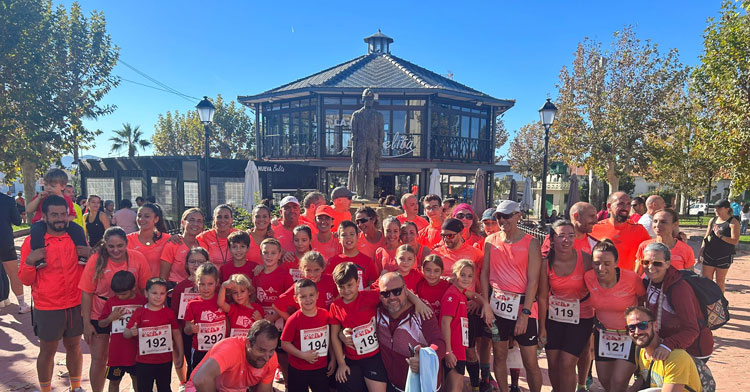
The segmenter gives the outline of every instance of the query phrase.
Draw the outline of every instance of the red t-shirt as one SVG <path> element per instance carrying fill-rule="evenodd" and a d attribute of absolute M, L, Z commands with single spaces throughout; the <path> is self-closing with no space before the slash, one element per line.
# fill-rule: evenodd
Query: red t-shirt
<path fill-rule="evenodd" d="M 419 231 L 418 236 L 418 242 L 422 245 L 426 247 L 431 250 L 436 246 L 442 241 L 441 232 L 441 227 L 436 228 L 430 225 Z"/>
<path fill-rule="evenodd" d="M 179 312 L 180 304 L 183 293 L 192 293 L 197 294 L 197 289 L 195 284 L 196 283 L 188 279 L 185 279 L 177 284 L 172 290 L 172 294 L 171 307 L 175 314 L 181 327 L 185 326 L 184 325 L 184 315 L 182 319 L 179 316 Z"/>
<path fill-rule="evenodd" d="M 452 270 L 453 266 L 458 260 L 465 259 L 471 260 L 474 264 L 474 273 L 475 281 L 469 289 L 469 290 L 477 292 L 476 288 L 479 284 L 479 278 L 481 274 L 482 265 L 485 257 L 481 251 L 465 242 L 457 249 L 448 249 L 446 245 L 442 244 L 435 248 L 432 253 L 439 255 L 442 259 L 444 267 L 443 272 L 443 276 L 449 277 L 453 275 Z"/>
<path fill-rule="evenodd" d="M 453 317 L 450 324 L 451 345 L 450 349 L 459 361 L 466 360 L 466 349 L 468 346 L 468 327 L 467 304 L 466 296 L 462 293 L 452 284 L 444 294 L 441 300 L 441 309 L 440 313 L 441 321 L 441 329 L 442 327 L 442 317 L 449 316 Z"/>
<path fill-rule="evenodd" d="M 185 322 L 191 321 L 195 324 L 210 324 L 224 321 L 224 332 L 220 339 L 209 339 L 209 343 L 218 341 L 227 336 L 226 323 L 226 314 L 217 306 L 216 297 L 206 300 L 199 298 L 195 299 L 189 302 L 185 313 Z M 199 333 L 194 333 L 192 347 L 198 351 L 209 351 L 207 350 L 199 350 Z"/>
<path fill-rule="evenodd" d="M 276 353 L 272 355 L 271 359 L 260 369 L 255 368 L 245 360 L 247 341 L 247 337 L 236 337 L 223 340 L 215 345 L 193 371 L 193 375 L 207 360 L 212 359 L 218 364 L 221 374 L 215 381 L 216 391 L 229 392 L 245 392 L 249 387 L 262 384 L 269 385 L 273 382 L 274 375 L 278 365 Z M 186 385 L 186 391 L 192 392 L 196 390 L 191 379 Z"/>
<path fill-rule="evenodd" d="M 273 226 L 274 237 L 279 241 L 284 252 L 290 252 L 295 253 L 296 249 L 294 245 L 293 231 L 285 228 L 281 223 L 277 225 Z"/>
<path fill-rule="evenodd" d="M 423 278 L 422 273 L 415 269 L 411 269 L 406 276 L 402 276 L 405 282 L 407 288 L 413 292 L 415 291 L 418 284 Z M 370 288 L 374 290 L 379 290 L 379 279 L 372 284 Z"/>
<path fill-rule="evenodd" d="M 161 266 L 162 253 L 170 237 L 170 235 L 166 233 L 161 233 L 161 237 L 155 242 L 153 242 L 148 246 L 142 243 L 141 242 L 138 237 L 138 232 L 127 234 L 128 244 L 128 249 L 136 250 L 144 255 L 151 270 L 151 277 L 159 277 Z"/>
<path fill-rule="evenodd" d="M 353 360 L 361 359 L 373 356 L 379 352 L 379 345 L 375 344 L 373 349 L 372 340 L 366 339 L 371 336 L 376 336 L 375 331 L 376 326 L 375 317 L 377 308 L 380 303 L 380 294 L 376 291 L 366 290 L 368 291 L 360 291 L 354 301 L 346 303 L 340 298 L 333 302 L 330 310 L 331 324 L 340 324 L 342 329 L 349 328 L 356 329 L 353 335 L 353 339 L 364 339 L 364 344 L 358 347 L 363 348 L 363 354 L 359 354 L 357 350 L 344 345 L 346 357 Z"/>
<path fill-rule="evenodd" d="M 642 225 L 628 222 L 616 225 L 612 225 L 609 220 L 603 220 L 594 225 L 591 235 L 595 238 L 600 241 L 606 238 L 612 240 L 618 252 L 618 266 L 624 270 L 634 270 L 637 249 L 641 242 L 651 239 L 650 235 Z"/>
<path fill-rule="evenodd" d="M 412 222 L 414 222 L 417 227 L 417 231 L 421 230 L 429 225 L 429 222 L 425 219 L 420 216 L 416 216 L 413 220 Z M 408 220 L 405 213 L 400 215 L 396 217 L 401 224 L 405 223 Z"/>
<path fill-rule="evenodd" d="M 329 313 L 324 309 L 318 308 L 315 316 L 311 317 L 307 316 L 300 311 L 297 311 L 289 317 L 285 324 L 281 337 L 281 341 L 290 342 L 299 350 L 305 352 L 315 350 L 319 351 L 319 355 L 323 351 L 327 352 L 330 344 L 329 323 Z M 315 363 L 312 364 L 295 356 L 290 354 L 289 357 L 289 365 L 299 370 L 315 370 L 327 367 L 328 356 L 320 355 Z M 305 341 L 303 346 L 303 337 Z"/>
<path fill-rule="evenodd" d="M 341 254 L 335 256 L 329 260 L 325 273 L 332 274 L 335 267 L 344 262 L 351 262 L 358 266 L 358 269 L 360 281 L 360 285 L 359 289 L 361 290 L 374 282 L 379 276 L 379 272 L 372 259 L 360 252 L 356 255 L 351 257 Z"/>
<path fill-rule="evenodd" d="M 693 249 L 688 245 L 681 241 L 677 240 L 674 246 L 670 251 L 671 256 L 670 259 L 670 264 L 679 270 L 690 269 L 695 265 L 695 257 Z M 641 243 L 638 248 L 636 255 L 636 260 L 643 260 L 643 253 L 647 245 L 656 241 L 656 239 L 651 239 Z"/>
<path fill-rule="evenodd" d="M 294 284 L 293 280 L 287 269 L 280 266 L 270 273 L 263 271 L 258 275 L 253 277 L 252 282 L 256 290 L 257 301 L 262 307 L 266 314 L 273 314 L 272 306 L 282 293 Z"/>
<path fill-rule="evenodd" d="M 116 322 L 110 324 L 111 330 L 109 344 L 109 354 L 107 364 L 110 367 L 131 366 L 135 365 L 136 358 L 138 351 L 137 343 L 138 343 L 137 337 L 133 337 L 129 339 L 124 338 L 123 334 L 119 327 L 115 328 Z M 120 306 L 127 312 L 124 316 L 120 318 L 126 327 L 134 311 L 146 304 L 146 298 L 137 293 L 133 299 L 121 300 L 115 296 L 108 299 L 105 303 L 102 311 L 99 320 L 103 320 L 110 316 L 114 308 Z"/>
<path fill-rule="evenodd" d="M 248 249 L 247 255 L 246 257 L 248 262 L 258 265 L 262 265 L 263 264 L 260 245 L 254 240 L 252 236 L 250 236 L 250 245 Z"/>
<path fill-rule="evenodd" d="M 141 329 L 151 327 L 157 327 L 166 325 L 170 325 L 170 330 L 180 330 L 173 312 L 165 306 L 157 311 L 149 310 L 145 305 L 136 310 L 131 317 L 126 328 L 132 328 L 136 323 L 140 333 Z M 136 357 L 136 362 L 152 364 L 162 364 L 172 361 L 172 351 L 163 353 L 141 355 L 142 350 L 145 348 L 141 346 L 138 335 L 131 338 L 138 342 L 138 354 Z"/>
<path fill-rule="evenodd" d="M 84 268 L 78 287 L 84 292 L 92 294 L 91 320 L 99 320 L 102 309 L 107 298 L 115 297 L 115 293 L 111 289 L 111 282 L 114 275 L 117 272 L 126 270 L 132 273 L 136 279 L 136 288 L 140 293 L 144 290 L 147 282 L 151 277 L 151 272 L 143 255 L 137 251 L 127 250 L 128 261 L 116 263 L 110 260 L 99 279 L 93 280 L 96 273 L 96 264 L 99 256 L 98 253 L 92 255 Z"/>
<path fill-rule="evenodd" d="M 34 215 L 31 221 L 32 224 L 37 222 L 42 219 L 42 207 L 43 203 L 46 198 L 46 196 L 44 200 L 43 198 L 38 205 Z M 77 216 L 74 207 L 73 202 L 68 196 L 62 195 L 65 200 L 67 204 L 67 211 L 69 216 L 75 217 Z M 39 197 L 36 194 L 32 199 L 32 201 Z"/>
<path fill-rule="evenodd" d="M 230 309 L 227 315 L 229 319 L 230 331 L 228 336 L 245 336 L 254 322 L 260 320 L 253 317 L 253 312 L 258 311 L 262 319 L 265 315 L 261 306 L 256 303 L 248 303 L 249 307 L 236 304 L 230 304 Z"/>
<path fill-rule="evenodd" d="M 196 238 L 201 246 L 209 252 L 209 259 L 218 269 L 227 262 L 231 262 L 232 258 L 227 240 L 227 237 L 219 238 L 216 229 L 210 229 L 199 234 Z M 231 228 L 230 234 L 238 229 Z"/>
<path fill-rule="evenodd" d="M 378 268 L 382 271 L 392 272 L 398 270 L 398 263 L 396 259 L 396 254 L 398 247 L 390 250 L 384 246 L 376 249 L 374 260 Z M 417 268 L 418 260 L 415 261 L 413 268 Z"/>
<path fill-rule="evenodd" d="M 351 212 L 349 210 L 345 211 L 339 211 L 334 208 L 333 210 L 332 225 L 332 231 L 337 232 L 340 223 L 345 220 L 353 221 Z"/>
<path fill-rule="evenodd" d="M 335 299 L 339 296 L 338 289 L 330 274 L 322 274 L 319 281 L 316 284 L 319 294 L 316 306 L 328 310 Z M 292 286 L 279 296 L 279 298 L 272 304 L 278 309 L 284 311 L 291 315 L 295 311 L 299 309 L 299 306 L 294 297 L 294 287 Z"/>
<path fill-rule="evenodd" d="M 299 220 L 299 225 L 304 225 L 308 226 L 311 230 L 313 236 L 314 236 L 318 233 L 318 229 L 313 215 L 312 220 L 308 219 L 305 215 L 300 215 Z"/>
<path fill-rule="evenodd" d="M 380 238 L 377 242 L 373 243 L 370 242 L 365 238 L 364 233 L 360 233 L 358 239 L 357 244 L 357 248 L 359 252 L 371 258 L 374 258 L 376 250 L 381 247 L 385 247 L 385 236 L 381 234 Z"/>
<path fill-rule="evenodd" d="M 417 285 L 416 292 L 415 290 L 416 295 L 429 304 L 438 315 L 440 310 L 440 303 L 443 296 L 448 289 L 448 288 L 452 286 L 449 281 L 442 279 L 436 284 L 434 286 L 430 286 L 428 282 L 423 278 Z"/>
<path fill-rule="evenodd" d="M 316 235 L 313 235 L 311 243 L 312 245 L 312 249 L 322 254 L 323 258 L 327 262 L 333 257 L 339 254 L 343 253 L 343 249 L 337 237 L 334 234 L 329 241 L 324 243 L 319 241 Z"/>
<path fill-rule="evenodd" d="M 177 244 L 170 242 L 168 242 L 164 247 L 162 251 L 161 260 L 171 264 L 170 273 L 167 280 L 173 282 L 180 282 L 187 278 L 188 276 L 185 266 L 187 253 L 189 249 L 185 243 Z"/>
<path fill-rule="evenodd" d="M 225 282 L 234 274 L 244 274 L 250 281 L 254 275 L 253 272 L 257 265 L 257 264 L 247 261 L 246 261 L 244 265 L 239 267 L 235 266 L 233 261 L 230 261 L 222 266 L 220 270 L 220 276 L 221 282 Z"/>
<path fill-rule="evenodd" d="M 605 288 L 600 285 L 594 270 L 587 271 L 584 275 L 584 280 L 591 295 L 589 299 L 595 311 L 596 317 L 607 329 L 612 329 L 625 330 L 626 324 L 624 313 L 627 308 L 638 304 L 638 298 L 645 296 L 645 289 L 641 280 L 634 271 L 620 268 L 620 280 L 611 288 Z"/>

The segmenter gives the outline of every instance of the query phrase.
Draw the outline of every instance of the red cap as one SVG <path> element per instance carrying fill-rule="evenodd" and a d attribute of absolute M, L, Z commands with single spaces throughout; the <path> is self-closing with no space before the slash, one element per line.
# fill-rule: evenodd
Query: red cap
<path fill-rule="evenodd" d="M 325 215 L 330 217 L 333 218 L 334 216 L 334 209 L 329 205 L 320 205 L 316 210 L 315 216 Z"/>

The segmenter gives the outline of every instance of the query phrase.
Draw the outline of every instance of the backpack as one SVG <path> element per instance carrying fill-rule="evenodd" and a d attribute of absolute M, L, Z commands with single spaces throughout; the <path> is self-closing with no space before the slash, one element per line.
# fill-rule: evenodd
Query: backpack
<path fill-rule="evenodd" d="M 716 392 L 716 382 L 707 364 L 702 361 L 691 356 L 697 370 L 701 385 L 702 392 Z M 644 388 L 649 388 L 651 380 L 651 375 L 653 366 L 656 361 L 652 360 L 647 374 L 645 380 Z M 691 392 L 696 392 L 691 388 L 685 385 L 685 389 Z M 640 351 L 641 349 L 639 347 L 637 355 L 641 356 Z M 664 385 L 659 385 L 660 389 Z"/>
<path fill-rule="evenodd" d="M 691 287 L 700 305 L 701 310 L 703 314 L 703 321 L 707 327 L 713 330 L 720 328 L 728 322 L 730 318 L 728 302 L 718 285 L 712 280 L 697 274 L 691 270 L 680 270 L 682 277 Z M 668 299 L 672 296 L 667 295 Z"/>

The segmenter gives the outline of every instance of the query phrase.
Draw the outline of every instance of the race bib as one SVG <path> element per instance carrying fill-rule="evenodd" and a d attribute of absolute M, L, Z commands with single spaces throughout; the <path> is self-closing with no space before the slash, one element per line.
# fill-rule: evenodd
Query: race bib
<path fill-rule="evenodd" d="M 212 347 L 226 336 L 226 322 L 222 320 L 214 323 L 199 323 L 198 342 L 198 351 L 209 351 Z"/>
<path fill-rule="evenodd" d="M 375 323 L 375 319 L 374 317 L 366 324 L 353 328 L 352 337 L 357 355 L 363 355 L 373 352 L 379 348 L 379 344 L 376 332 Z"/>
<path fill-rule="evenodd" d="M 359 284 L 358 290 L 361 291 L 365 290 L 364 289 L 364 281 L 363 272 L 360 268 L 356 271 L 358 272 Z"/>
<path fill-rule="evenodd" d="M 301 351 L 305 352 L 312 351 L 317 351 L 320 358 L 328 356 L 329 329 L 328 325 L 326 325 L 318 328 L 306 329 L 300 330 L 300 339 Z"/>
<path fill-rule="evenodd" d="M 627 360 L 629 356 L 632 342 L 631 338 L 626 335 L 621 335 L 615 332 L 600 331 L 599 336 L 599 354 L 601 357 Z"/>
<path fill-rule="evenodd" d="M 235 337 L 239 336 L 240 337 L 246 337 L 250 329 L 248 328 L 231 328 L 230 337 Z"/>
<path fill-rule="evenodd" d="M 460 320 L 461 326 L 462 346 L 467 347 L 469 346 L 469 322 L 467 317 L 461 317 Z"/>
<path fill-rule="evenodd" d="M 575 300 L 571 301 L 558 298 L 554 296 L 550 296 L 549 301 L 549 319 L 552 320 L 564 323 L 575 324 L 579 324 L 580 318 L 580 300 Z"/>
<path fill-rule="evenodd" d="M 124 312 L 123 313 L 118 320 L 113 321 L 111 325 L 111 334 L 119 333 L 123 333 L 126 328 L 126 326 L 135 310 L 141 307 L 140 305 L 123 305 L 121 306 L 115 306 L 112 308 L 113 312 L 118 309 Z"/>
<path fill-rule="evenodd" d="M 274 310 L 272 306 L 262 306 L 263 312 L 264 310 L 265 315 L 273 315 L 277 314 L 275 310 Z"/>
<path fill-rule="evenodd" d="M 180 302 L 178 312 L 178 319 L 183 320 L 188 302 L 194 299 L 199 298 L 200 294 L 199 293 L 195 293 L 183 292 L 180 298 Z"/>
<path fill-rule="evenodd" d="M 494 314 L 499 317 L 510 320 L 517 320 L 520 307 L 521 294 L 518 294 L 509 292 L 505 292 L 501 290 L 493 289 L 493 294 L 490 303 Z"/>
<path fill-rule="evenodd" d="M 297 269 L 290 269 L 288 270 L 293 279 L 294 282 L 296 282 L 304 277 L 301 270 Z"/>
<path fill-rule="evenodd" d="M 172 339 L 172 333 L 170 325 L 162 325 L 162 326 L 138 328 L 139 336 L 139 351 L 140 355 L 158 354 L 172 352 L 173 348 Z"/>

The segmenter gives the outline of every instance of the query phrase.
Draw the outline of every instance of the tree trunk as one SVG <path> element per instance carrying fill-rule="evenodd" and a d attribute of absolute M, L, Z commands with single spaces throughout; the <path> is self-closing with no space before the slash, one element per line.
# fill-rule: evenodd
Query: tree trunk
<path fill-rule="evenodd" d="M 589 169 L 588 178 L 589 189 L 588 190 L 588 197 L 589 203 L 593 205 L 598 208 L 598 201 L 596 197 L 596 188 L 594 174 L 592 169 Z"/>
<path fill-rule="evenodd" d="M 680 199 L 681 202 L 679 208 L 679 213 L 680 215 L 684 215 L 687 213 L 688 199 L 685 194 L 682 194 L 682 196 Z"/>
<path fill-rule="evenodd" d="M 681 204 L 682 194 L 680 193 L 676 193 L 674 199 L 674 204 L 672 205 L 672 209 L 678 212 L 679 215 L 679 208 Z"/>
<path fill-rule="evenodd" d="M 610 195 L 615 192 L 619 191 L 619 176 L 617 176 L 615 169 L 615 161 L 611 160 L 607 162 L 607 180 L 609 187 L 609 193 Z"/>
<path fill-rule="evenodd" d="M 36 174 L 37 164 L 32 160 L 22 160 L 20 163 L 24 188 L 24 195 L 27 202 L 32 200 L 32 199 L 36 194 L 36 184 L 37 178 Z M 34 211 L 29 211 L 29 222 L 31 217 L 34 213 Z"/>

